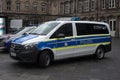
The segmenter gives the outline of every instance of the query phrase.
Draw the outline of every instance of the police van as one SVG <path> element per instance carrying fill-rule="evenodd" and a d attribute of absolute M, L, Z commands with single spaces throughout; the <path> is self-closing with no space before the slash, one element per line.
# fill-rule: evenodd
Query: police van
<path fill-rule="evenodd" d="M 95 58 L 99 59 L 103 59 L 105 55 L 105 53 L 111 51 L 111 38 L 109 25 L 107 23 L 101 22 L 82 21 L 50 21 L 42 24 L 36 29 L 34 31 L 27 35 L 23 35 L 22 37 L 17 38 L 13 40 L 11 45 L 10 52 L 10 56 L 14 59 L 24 62 L 37 62 L 41 67 L 45 67 L 49 66 L 52 61 L 67 58 L 80 56 L 87 55 L 94 55 Z"/>

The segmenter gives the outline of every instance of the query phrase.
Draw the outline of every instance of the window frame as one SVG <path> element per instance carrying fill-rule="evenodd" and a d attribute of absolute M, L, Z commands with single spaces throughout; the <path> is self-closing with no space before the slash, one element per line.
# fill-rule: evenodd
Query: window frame
<path fill-rule="evenodd" d="M 82 1 L 78 1 L 78 7 L 77 5 L 78 11 L 78 13 L 81 13 L 82 12 L 83 2 Z"/>
<path fill-rule="evenodd" d="M 11 6 L 12 2 L 10 1 L 6 1 L 6 9 L 9 11 L 11 11 Z"/>
<path fill-rule="evenodd" d="M 65 14 L 69 14 L 70 12 L 70 2 L 66 2 L 65 5 Z"/>
<path fill-rule="evenodd" d="M 111 9 L 112 8 L 116 8 L 116 0 L 109 0 L 109 8 Z"/>
<path fill-rule="evenodd" d="M 75 4 L 72 0 L 70 3 L 70 13 L 74 13 L 75 6 L 73 5 Z"/>
<path fill-rule="evenodd" d="M 91 11 L 95 11 L 96 7 L 96 0 L 91 0 Z"/>
<path fill-rule="evenodd" d="M 16 11 L 19 12 L 20 12 L 21 8 L 21 3 L 20 2 L 16 2 Z"/>
<path fill-rule="evenodd" d="M 47 7 L 46 3 L 42 3 L 41 6 L 41 11 L 42 13 L 46 13 L 47 9 Z"/>
<path fill-rule="evenodd" d="M 63 2 L 61 3 L 60 4 L 60 12 L 58 13 L 64 14 L 64 6 Z"/>
<path fill-rule="evenodd" d="M 83 9 L 84 7 L 84 12 L 85 12 L 89 11 L 90 7 L 89 6 L 89 2 L 91 1 L 88 0 L 86 0 L 82 3 L 84 4 Z"/>
<path fill-rule="evenodd" d="M 25 3 L 25 11 L 29 11 L 30 5 L 30 4 L 27 0 Z"/>
<path fill-rule="evenodd" d="M 38 4 L 36 3 L 34 3 L 33 8 L 36 13 L 38 10 Z"/>
<path fill-rule="evenodd" d="M 102 9 L 106 9 L 107 5 L 106 7 L 107 3 L 106 0 L 102 0 Z"/>

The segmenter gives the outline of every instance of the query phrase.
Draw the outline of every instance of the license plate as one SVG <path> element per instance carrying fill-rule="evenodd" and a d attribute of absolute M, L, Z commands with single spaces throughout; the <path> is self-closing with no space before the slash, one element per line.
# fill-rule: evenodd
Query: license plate
<path fill-rule="evenodd" d="M 10 52 L 11 56 L 16 56 L 16 53 L 12 52 L 11 53 Z"/>

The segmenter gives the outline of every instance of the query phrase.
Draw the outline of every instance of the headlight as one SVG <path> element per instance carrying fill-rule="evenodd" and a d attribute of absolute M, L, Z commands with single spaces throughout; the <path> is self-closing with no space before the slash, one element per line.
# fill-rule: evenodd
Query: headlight
<path fill-rule="evenodd" d="M 25 44 L 24 47 L 26 49 L 31 49 L 35 47 L 36 45 L 36 43 L 31 43 L 33 44 Z"/>

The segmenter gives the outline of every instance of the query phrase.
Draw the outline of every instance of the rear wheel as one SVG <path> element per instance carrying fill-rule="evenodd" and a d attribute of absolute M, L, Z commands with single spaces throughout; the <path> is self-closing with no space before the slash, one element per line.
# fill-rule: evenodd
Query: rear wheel
<path fill-rule="evenodd" d="M 49 51 L 44 51 L 40 53 L 38 61 L 40 67 L 46 68 L 47 67 L 50 65 L 51 59 Z"/>
<path fill-rule="evenodd" d="M 105 51 L 103 47 L 98 47 L 95 53 L 95 58 L 99 59 L 99 60 L 104 58 L 105 56 Z"/>

